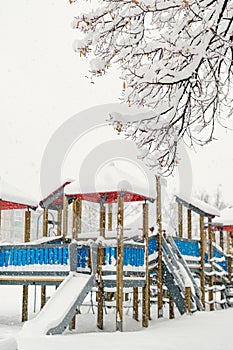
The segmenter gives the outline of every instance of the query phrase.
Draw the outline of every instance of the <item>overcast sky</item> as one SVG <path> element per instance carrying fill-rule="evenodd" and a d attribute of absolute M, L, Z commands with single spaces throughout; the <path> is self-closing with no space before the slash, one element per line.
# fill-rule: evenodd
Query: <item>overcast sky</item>
<path fill-rule="evenodd" d="M 78 2 L 71 6 L 68 0 L 28 0 L 6 1 L 0 0 L 0 43 L 1 47 L 0 66 L 0 114 L 1 122 L 0 135 L 1 157 L 0 174 L 6 180 L 35 197 L 40 196 L 40 177 L 41 161 L 47 145 L 58 128 L 76 113 L 91 107 L 107 103 L 116 103 L 121 95 L 122 82 L 117 78 L 118 73 L 113 71 L 108 75 L 98 80 L 93 84 L 84 76 L 88 69 L 88 64 L 73 51 L 72 44 L 78 34 L 69 26 L 76 13 L 80 10 Z M 191 162 L 192 184 L 194 192 L 204 190 L 212 192 L 220 185 L 225 199 L 232 202 L 233 184 L 232 176 L 233 168 L 233 132 L 218 128 L 215 135 L 218 140 L 202 149 L 198 149 L 196 153 L 188 151 L 184 163 Z M 179 185 L 180 173 L 176 172 L 174 179 L 174 184 Z M 118 138 L 111 130 L 107 138 Z M 69 177 L 68 167 L 63 173 Z M 233 129 L 233 120 L 227 124 Z M 187 167 L 187 176 L 190 176 L 190 168 Z M 99 143 L 103 142 L 98 138 Z"/>

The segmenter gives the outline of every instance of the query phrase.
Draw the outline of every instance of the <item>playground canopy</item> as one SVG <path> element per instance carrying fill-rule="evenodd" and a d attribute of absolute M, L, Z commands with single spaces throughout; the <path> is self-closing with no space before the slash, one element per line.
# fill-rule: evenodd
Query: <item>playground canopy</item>
<path fill-rule="evenodd" d="M 220 212 L 214 207 L 196 198 L 190 196 L 190 198 L 186 197 L 188 196 L 180 195 L 181 194 L 174 196 L 176 197 L 176 201 L 186 207 L 186 208 L 191 210 L 202 216 L 208 217 L 209 218 L 213 218 L 216 216 L 220 217 Z"/>
<path fill-rule="evenodd" d="M 64 190 L 65 186 L 69 185 L 72 182 L 70 181 L 66 181 L 45 198 L 40 201 L 39 204 L 42 208 L 48 207 L 48 208 L 56 210 L 58 208 L 63 206 L 63 202 Z"/>
<path fill-rule="evenodd" d="M 26 195 L 15 187 L 11 185 L 2 179 L 0 177 L 0 209 L 2 210 L 23 209 L 29 208 L 36 209 L 38 205 L 36 201 L 31 199 Z"/>
<path fill-rule="evenodd" d="M 233 234 L 233 208 L 225 208 L 225 209 L 221 211 L 221 214 L 219 219 L 218 220 L 222 225 L 224 231 L 227 231 L 231 233 L 232 236 Z"/>

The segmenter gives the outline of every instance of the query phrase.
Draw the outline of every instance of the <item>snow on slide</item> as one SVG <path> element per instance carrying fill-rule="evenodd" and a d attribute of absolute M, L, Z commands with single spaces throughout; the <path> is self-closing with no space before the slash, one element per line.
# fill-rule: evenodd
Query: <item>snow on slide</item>
<path fill-rule="evenodd" d="M 56 327 L 62 323 L 65 319 L 69 319 L 68 315 L 70 311 L 74 307 L 81 305 L 85 297 L 92 287 L 93 283 L 92 282 L 95 276 L 91 275 L 82 274 L 75 272 L 71 272 L 66 278 L 60 285 L 52 297 L 48 301 L 38 315 L 33 319 L 25 323 L 22 329 L 20 336 L 25 337 L 39 335 L 44 335 L 48 334 L 50 330 Z"/>

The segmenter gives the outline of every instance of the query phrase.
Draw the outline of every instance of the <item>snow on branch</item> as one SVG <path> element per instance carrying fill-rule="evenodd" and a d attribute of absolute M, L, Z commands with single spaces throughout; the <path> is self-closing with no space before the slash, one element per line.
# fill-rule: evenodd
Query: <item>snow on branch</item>
<path fill-rule="evenodd" d="M 150 109 L 152 114 L 149 118 L 128 119 L 124 116 L 112 114 L 110 119 L 129 137 L 134 140 L 142 151 L 142 158 L 146 158 L 149 166 L 154 167 L 161 167 L 170 173 L 177 162 L 177 146 L 182 138 L 190 147 L 197 143 L 203 145 L 212 140 L 215 123 L 220 120 L 220 115 L 228 116 L 232 111 L 232 62 L 233 50 L 232 46 L 233 36 L 233 5 L 231 0 L 123 0 L 93 1 L 92 10 L 88 13 L 79 14 L 73 21 L 72 26 L 79 31 L 79 39 L 74 44 L 74 50 L 78 52 L 81 57 L 88 57 L 90 62 L 90 76 L 98 76 L 106 73 L 109 67 L 114 65 L 120 67 L 121 74 L 123 95 L 122 100 L 130 105 L 144 106 Z"/>

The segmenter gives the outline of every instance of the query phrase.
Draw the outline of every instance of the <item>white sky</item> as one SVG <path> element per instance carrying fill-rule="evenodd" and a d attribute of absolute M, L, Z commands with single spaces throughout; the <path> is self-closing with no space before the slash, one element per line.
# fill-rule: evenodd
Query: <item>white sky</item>
<path fill-rule="evenodd" d="M 28 0 L 6 1 L 0 0 L 0 43 L 1 47 L 0 70 L 0 116 L 1 120 L 0 137 L 1 156 L 0 173 L 4 179 L 35 197 L 40 196 L 40 170 L 41 162 L 45 148 L 55 131 L 68 119 L 80 111 L 96 105 L 118 102 L 121 92 L 122 83 L 117 77 L 117 72 L 113 72 L 105 77 L 99 79 L 93 84 L 84 76 L 88 69 L 88 63 L 73 52 L 72 45 L 77 33 L 71 29 L 70 23 L 75 15 L 79 10 L 78 2 L 71 6 L 68 0 Z M 232 132 L 218 128 L 215 136 L 220 139 L 196 153 L 189 151 L 192 167 L 192 184 L 194 191 L 201 189 L 211 192 L 221 185 L 224 198 L 230 202 L 233 189 L 232 173 L 233 169 L 233 136 Z M 179 184 L 180 176 L 175 173 L 174 184 Z M 69 173 L 68 167 L 63 172 L 67 178 Z M 84 153 L 83 147 L 75 147 Z M 69 155 L 66 164 L 71 164 Z M 109 135 L 116 137 L 110 130 Z M 75 158 L 79 158 L 79 154 L 75 154 Z M 186 170 L 189 178 L 190 171 Z"/>

